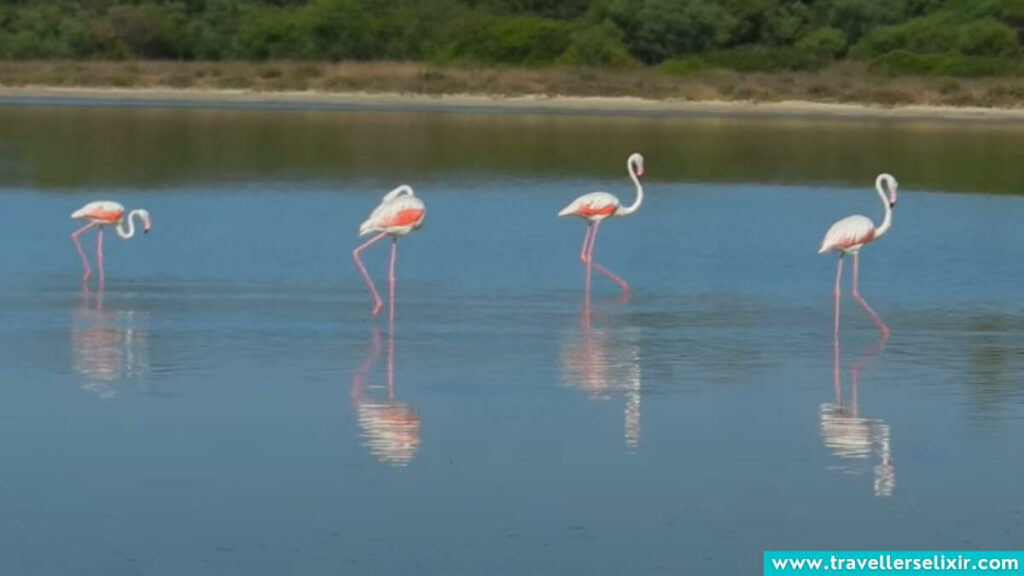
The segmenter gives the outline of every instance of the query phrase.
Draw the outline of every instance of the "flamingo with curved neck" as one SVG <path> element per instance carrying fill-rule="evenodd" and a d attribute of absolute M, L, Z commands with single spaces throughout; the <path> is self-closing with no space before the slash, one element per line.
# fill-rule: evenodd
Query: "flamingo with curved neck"
<path fill-rule="evenodd" d="M 640 180 L 644 173 L 644 157 L 638 153 L 633 153 L 627 159 L 627 169 L 629 176 L 635 187 L 636 195 L 634 202 L 628 206 L 623 206 L 617 197 L 605 192 L 592 192 L 577 198 L 558 213 L 558 217 L 574 216 L 588 221 L 579 260 L 585 265 L 585 298 L 589 301 L 591 273 L 592 268 L 620 286 L 624 300 L 628 297 L 629 288 L 626 282 L 593 260 L 593 252 L 600 223 L 607 218 L 614 216 L 623 217 L 632 214 L 641 206 L 643 199 L 643 189 Z"/>
<path fill-rule="evenodd" d="M 834 301 L 834 336 L 838 337 L 840 302 L 840 283 L 843 265 L 843 256 L 850 254 L 853 260 L 853 269 L 851 283 L 851 296 L 865 311 L 872 319 L 881 331 L 883 338 L 888 337 L 889 329 L 858 292 L 858 262 L 860 249 L 867 244 L 876 240 L 888 232 L 892 224 L 893 209 L 896 205 L 898 184 L 895 178 L 886 172 L 876 177 L 875 188 L 884 209 L 883 222 L 876 228 L 870 219 L 861 215 L 853 215 L 840 220 L 833 224 L 826 233 L 818 252 L 819 254 L 832 251 L 838 252 L 839 256 L 833 293 Z"/>
<path fill-rule="evenodd" d="M 97 237 L 96 260 L 99 278 L 99 284 L 102 289 L 104 281 L 103 254 L 103 227 L 109 225 L 114 226 L 115 231 L 121 238 L 126 240 L 132 238 L 135 234 L 134 218 L 138 218 L 142 225 L 143 233 L 148 233 L 151 227 L 151 220 L 148 210 L 138 209 L 133 210 L 125 216 L 125 207 L 117 202 L 107 201 L 94 201 L 71 213 L 71 218 L 88 220 L 88 223 L 71 234 L 71 238 L 81 259 L 83 270 L 82 283 L 88 282 L 91 272 L 88 261 L 77 238 L 90 228 L 97 227 Z"/>

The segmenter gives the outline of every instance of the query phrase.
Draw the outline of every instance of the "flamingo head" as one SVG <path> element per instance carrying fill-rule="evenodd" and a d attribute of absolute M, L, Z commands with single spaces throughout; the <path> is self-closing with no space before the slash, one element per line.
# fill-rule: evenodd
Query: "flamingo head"
<path fill-rule="evenodd" d="M 151 226 L 151 221 L 149 211 L 142 209 L 136 211 L 142 223 L 143 227 L 143 233 L 147 235 L 150 230 Z"/>
<path fill-rule="evenodd" d="M 628 163 L 630 167 L 634 174 L 638 177 L 642 177 L 644 173 L 644 158 L 641 154 L 637 153 L 633 153 L 628 159 Z"/>
<path fill-rule="evenodd" d="M 889 206 L 891 208 L 895 207 L 897 200 L 898 181 L 893 176 L 887 173 L 881 173 L 876 180 L 876 185 L 883 194 L 887 194 Z"/>

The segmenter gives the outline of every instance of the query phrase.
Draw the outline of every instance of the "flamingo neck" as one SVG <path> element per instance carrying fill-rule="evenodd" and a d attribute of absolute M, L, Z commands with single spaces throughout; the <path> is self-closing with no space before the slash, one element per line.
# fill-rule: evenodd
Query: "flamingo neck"
<path fill-rule="evenodd" d="M 126 217 L 122 218 L 115 228 L 116 233 L 123 239 L 127 240 L 133 237 L 135 233 L 135 228 L 133 218 L 138 215 L 139 210 L 136 209 L 131 211 Z M 123 229 L 126 223 L 128 227 L 127 230 Z"/>
<path fill-rule="evenodd" d="M 635 201 L 629 206 L 625 207 L 620 207 L 616 212 L 616 216 L 624 216 L 634 213 L 640 206 L 643 199 L 643 188 L 641 184 L 631 161 L 627 163 L 627 167 L 630 178 L 635 185 L 636 193 Z"/>
<path fill-rule="evenodd" d="M 883 181 L 881 178 L 876 181 L 876 190 L 883 205 L 884 211 L 884 217 L 882 222 L 876 229 L 873 238 L 876 239 L 882 236 L 890 229 L 892 222 L 892 211 L 886 191 L 883 186 Z"/>
<path fill-rule="evenodd" d="M 386 194 L 382 200 L 382 204 L 388 202 L 400 196 L 405 195 L 413 196 L 414 194 L 413 189 L 408 185 L 400 185 Z"/>

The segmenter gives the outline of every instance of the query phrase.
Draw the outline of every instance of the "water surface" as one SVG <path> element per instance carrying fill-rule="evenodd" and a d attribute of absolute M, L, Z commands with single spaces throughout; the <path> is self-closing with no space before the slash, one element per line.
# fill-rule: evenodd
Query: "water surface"
<path fill-rule="evenodd" d="M 1019 300 L 1022 200 L 1024 131 L 1013 125 L 417 114 L 46 108 L 0 108 L 0 192 L 7 215 L 0 281 L 0 457 L 0 555 L 16 574 L 204 574 L 751 573 L 767 548 L 1019 548 L 1024 506 L 1020 497 L 1024 427 L 1024 309 Z M 894 172 L 902 184 L 893 230 L 862 256 L 861 291 L 893 330 L 885 343 L 853 301 L 844 300 L 838 366 L 831 336 L 831 284 L 835 260 L 814 253 L 828 224 L 850 213 L 882 216 L 870 182 L 881 168 Z M 371 302 L 350 260 L 357 226 L 390 187 L 407 179 L 429 206 L 425 228 L 398 243 L 396 325 L 369 316 Z M 599 275 L 587 315 L 578 256 L 584 226 L 553 215 L 577 194 L 601 188 L 631 199 L 623 160 L 635 148 L 647 156 L 647 196 L 640 212 L 602 227 L 595 254 L 635 289 L 628 303 Z M 127 243 L 107 237 L 107 286 L 82 292 L 67 213 L 100 196 L 152 211 L 154 232 Z M 368 249 L 366 263 L 384 289 L 387 247 Z"/>

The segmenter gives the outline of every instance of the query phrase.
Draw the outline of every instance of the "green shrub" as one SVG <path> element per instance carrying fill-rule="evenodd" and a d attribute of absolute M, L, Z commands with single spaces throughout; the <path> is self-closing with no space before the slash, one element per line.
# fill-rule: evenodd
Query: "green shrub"
<path fill-rule="evenodd" d="M 443 51 L 445 59 L 456 58 L 491 63 L 540 64 L 551 63 L 566 52 L 571 43 L 571 27 L 566 23 L 544 18 L 524 16 L 497 17 L 479 13 L 475 13 L 464 17 L 449 25 L 445 33 L 450 41 Z"/>
<path fill-rule="evenodd" d="M 880 56 L 871 62 L 871 70 L 895 76 L 900 75 L 932 75 L 945 59 L 945 55 L 933 54 L 919 54 L 903 49 L 897 49 Z"/>
<path fill-rule="evenodd" d="M 988 57 L 976 57 L 953 54 L 947 56 L 933 72 L 938 75 L 960 77 L 981 77 L 1011 75 L 1020 71 L 1019 61 L 1010 58 Z"/>
<path fill-rule="evenodd" d="M 1017 54 L 1019 50 L 1019 42 L 1017 33 L 1009 27 L 993 19 L 985 19 L 973 22 L 960 27 L 957 45 L 958 50 L 965 55 L 978 56 L 1012 56 Z"/>
<path fill-rule="evenodd" d="M 904 50 L 923 54 L 948 52 L 956 45 L 959 37 L 956 23 L 950 14 L 940 13 L 926 17 L 915 19 L 896 26 L 885 26 L 874 29 L 862 39 L 851 51 L 852 57 L 869 58 L 879 56 L 898 50 Z"/>
<path fill-rule="evenodd" d="M 570 45 L 559 59 L 560 63 L 576 66 L 597 66 L 620 67 L 633 66 L 637 64 L 627 50 L 623 40 L 623 33 L 611 22 L 606 20 L 602 24 L 578 30 L 572 34 Z"/>
<path fill-rule="evenodd" d="M 629 43 L 631 52 L 646 63 L 655 64 L 667 59 L 689 53 L 701 52 L 722 47 L 728 44 L 737 21 L 721 3 L 710 0 L 645 0 L 639 11 L 639 24 Z"/>
<path fill-rule="evenodd" d="M 904 50 L 896 50 L 875 59 L 870 66 L 873 71 L 895 76 L 902 75 L 927 75 L 961 77 L 976 77 L 1008 75 L 1020 71 L 1019 61 L 1008 58 L 978 57 L 966 56 L 956 53 L 936 54 L 919 54 Z"/>
<path fill-rule="evenodd" d="M 793 48 L 783 48 L 771 49 L 755 46 L 712 52 L 702 57 L 711 66 L 743 72 L 772 72 L 784 70 L 808 70 L 820 67 L 822 62 L 818 59 L 806 53 Z"/>
<path fill-rule="evenodd" d="M 658 70 L 666 73 L 680 75 L 688 75 L 708 69 L 708 65 L 700 56 L 686 56 L 664 61 L 658 66 Z"/>
<path fill-rule="evenodd" d="M 825 59 L 834 59 L 839 57 L 845 52 L 847 45 L 847 36 L 843 31 L 833 28 L 820 28 L 801 38 L 795 45 L 795 49 L 815 57 Z"/>

